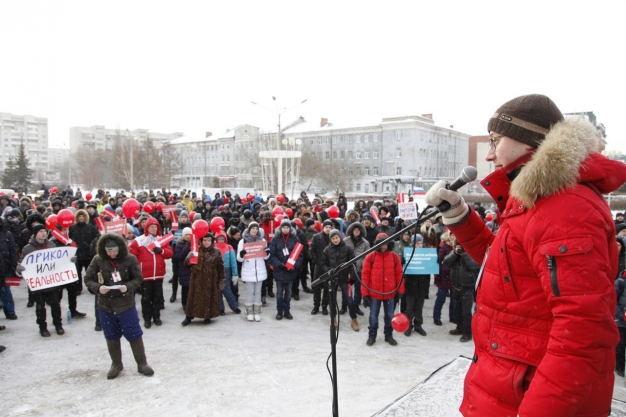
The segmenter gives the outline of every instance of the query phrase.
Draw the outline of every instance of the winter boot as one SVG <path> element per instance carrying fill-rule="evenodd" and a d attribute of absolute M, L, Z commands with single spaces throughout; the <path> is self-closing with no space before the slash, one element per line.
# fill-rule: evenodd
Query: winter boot
<path fill-rule="evenodd" d="M 360 327 L 359 326 L 356 318 L 355 318 L 351 320 L 351 326 L 354 331 L 360 331 Z"/>
<path fill-rule="evenodd" d="M 255 303 L 253 306 L 254 321 L 256 322 L 260 322 L 261 320 L 261 305 Z"/>
<path fill-rule="evenodd" d="M 123 369 L 122 358 L 121 345 L 120 340 L 107 340 L 107 345 L 108 349 L 112 362 L 109 372 L 107 374 L 107 379 L 112 379 L 116 378 Z"/>
<path fill-rule="evenodd" d="M 247 320 L 252 322 L 253 320 L 254 322 L 254 308 L 253 304 L 245 304 L 245 305 Z"/>
<path fill-rule="evenodd" d="M 138 372 L 146 376 L 152 376 L 154 373 L 153 369 L 147 364 L 147 358 L 146 360 L 145 350 L 143 342 L 142 337 L 139 338 L 130 343 L 134 357 L 138 366 Z"/>

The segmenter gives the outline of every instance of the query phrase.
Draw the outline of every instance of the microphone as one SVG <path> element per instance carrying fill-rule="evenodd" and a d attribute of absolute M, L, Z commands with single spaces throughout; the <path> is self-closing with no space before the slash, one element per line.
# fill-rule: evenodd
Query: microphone
<path fill-rule="evenodd" d="M 466 166 L 462 171 L 460 175 L 450 184 L 446 184 L 446 188 L 453 191 L 456 191 L 463 186 L 470 182 L 474 181 L 477 177 L 477 168 L 470 166 Z M 438 206 L 439 212 L 444 212 L 450 209 L 451 206 L 449 202 L 444 201 Z"/>

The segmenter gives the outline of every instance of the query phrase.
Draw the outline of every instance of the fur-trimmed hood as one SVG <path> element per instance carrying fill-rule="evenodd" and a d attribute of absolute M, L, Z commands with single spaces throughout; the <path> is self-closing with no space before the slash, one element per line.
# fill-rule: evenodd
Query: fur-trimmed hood
<path fill-rule="evenodd" d="M 81 215 L 85 216 L 85 220 L 84 223 L 89 223 L 90 217 L 87 211 L 83 209 L 80 209 L 76 211 L 75 216 L 75 223 L 79 223 L 78 218 L 79 215 Z"/>
<path fill-rule="evenodd" d="M 361 223 L 357 221 L 350 224 L 346 230 L 346 236 L 351 237 L 352 237 L 352 232 L 355 228 L 359 228 L 361 232 L 360 238 L 366 239 L 367 233 L 365 226 Z"/>
<path fill-rule="evenodd" d="M 591 123 L 582 118 L 564 120 L 554 125 L 546 135 L 544 140 L 511 184 L 510 195 L 521 202 L 529 208 L 533 206 L 539 197 L 551 195 L 572 187 L 581 182 L 593 183 L 603 193 L 614 191 L 626 181 L 626 167 L 622 162 L 610 160 L 599 153 L 600 143 L 596 129 Z"/>
<path fill-rule="evenodd" d="M 110 259 L 106 253 L 105 246 L 106 241 L 112 240 L 116 242 L 119 248 L 119 252 L 117 258 L 121 260 L 125 259 L 129 253 L 126 240 L 123 237 L 116 233 L 106 233 L 100 237 L 97 243 L 97 253 L 101 259 Z"/>

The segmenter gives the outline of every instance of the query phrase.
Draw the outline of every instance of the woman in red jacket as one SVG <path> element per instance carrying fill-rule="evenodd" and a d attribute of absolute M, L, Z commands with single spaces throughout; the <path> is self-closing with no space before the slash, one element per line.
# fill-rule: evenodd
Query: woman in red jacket
<path fill-rule="evenodd" d="M 368 346 L 372 346 L 376 340 L 378 325 L 378 319 L 381 303 L 383 306 L 385 327 L 384 328 L 385 341 L 394 346 L 398 344 L 392 336 L 392 330 L 391 321 L 394 314 L 395 305 L 399 298 L 404 292 L 404 283 L 402 279 L 402 263 L 400 257 L 393 250 L 393 242 L 382 246 L 365 257 L 362 270 L 362 285 L 361 290 L 363 297 L 364 306 L 370 308 Z M 374 245 L 378 244 L 388 237 L 385 233 L 379 233 L 376 238 Z"/>
<path fill-rule="evenodd" d="M 163 300 L 163 280 L 166 270 L 165 259 L 170 259 L 173 254 L 170 244 L 161 247 L 157 244 L 151 251 L 149 248 L 151 244 L 156 242 L 161 235 L 160 225 L 156 219 L 151 217 L 146 222 L 143 236 L 138 237 L 130 244 L 129 249 L 130 253 L 136 256 L 141 267 L 143 277 L 141 302 L 142 306 L 142 314 L 144 318 L 144 325 L 147 329 L 151 327 L 151 321 L 154 320 L 155 325 L 159 326 L 163 323 L 160 318 L 160 307 Z"/>

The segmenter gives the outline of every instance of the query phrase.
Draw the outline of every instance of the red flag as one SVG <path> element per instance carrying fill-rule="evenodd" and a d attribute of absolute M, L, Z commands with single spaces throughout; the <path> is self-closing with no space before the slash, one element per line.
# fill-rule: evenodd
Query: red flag
<path fill-rule="evenodd" d="M 378 214 L 378 210 L 374 207 L 373 206 L 370 210 L 370 213 L 376 222 L 377 226 L 380 226 L 381 222 Z"/>
<path fill-rule="evenodd" d="M 192 236 L 190 250 L 190 252 L 194 254 L 190 260 L 189 263 L 193 265 L 197 264 L 198 262 L 198 239 L 194 236 Z"/>
<path fill-rule="evenodd" d="M 296 243 L 292 252 L 286 264 L 285 265 L 288 270 L 291 270 L 295 264 L 302 250 L 303 246 L 301 243 Z"/>
<path fill-rule="evenodd" d="M 69 243 L 72 247 L 77 247 L 76 243 L 72 241 L 69 237 L 63 234 L 59 231 L 55 229 L 54 228 L 51 232 L 52 235 L 63 244 L 66 245 Z"/>
<path fill-rule="evenodd" d="M 168 233 L 165 235 L 160 237 L 157 241 L 152 243 L 147 246 L 147 249 L 151 252 L 153 252 L 155 247 L 162 247 L 170 243 L 174 239 L 174 235 L 172 233 Z"/>

